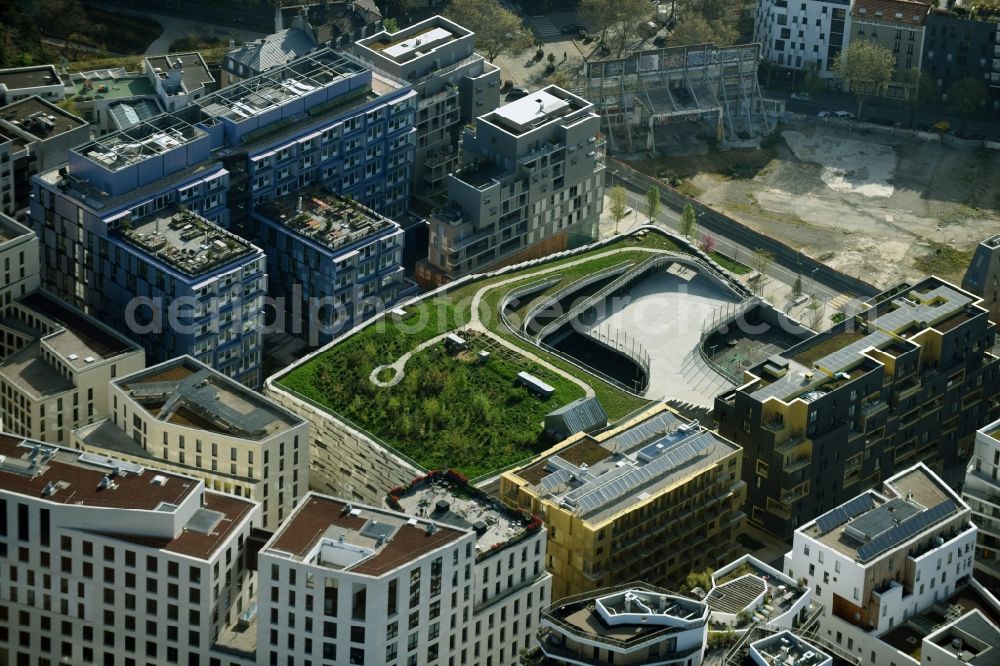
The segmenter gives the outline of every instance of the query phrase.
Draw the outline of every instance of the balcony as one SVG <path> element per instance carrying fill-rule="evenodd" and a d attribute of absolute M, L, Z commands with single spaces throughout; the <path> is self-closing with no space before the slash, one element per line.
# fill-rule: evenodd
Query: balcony
<path fill-rule="evenodd" d="M 762 424 L 764 428 L 774 433 L 778 433 L 783 432 L 787 428 L 787 424 L 785 423 L 783 419 L 779 419 L 775 418 L 765 422 Z"/>
<path fill-rule="evenodd" d="M 796 433 L 783 442 L 775 446 L 776 451 L 786 456 L 794 452 L 795 448 L 802 444 L 805 440 L 804 436 L 800 433 Z"/>
<path fill-rule="evenodd" d="M 787 473 L 793 473 L 808 467 L 811 463 L 811 457 L 807 456 L 800 456 L 786 461 L 783 466 L 783 471 Z"/>

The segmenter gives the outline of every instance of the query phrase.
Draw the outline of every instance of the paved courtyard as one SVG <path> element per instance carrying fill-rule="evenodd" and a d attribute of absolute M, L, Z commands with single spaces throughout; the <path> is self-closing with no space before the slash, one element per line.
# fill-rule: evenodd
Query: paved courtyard
<path fill-rule="evenodd" d="M 601 314 L 587 330 L 622 330 L 645 347 L 650 357 L 650 382 L 645 396 L 653 399 L 671 398 L 710 408 L 716 395 L 730 388 L 731 384 L 703 361 L 697 350 L 703 323 L 710 319 L 715 311 L 739 302 L 735 297 L 726 293 L 706 278 L 697 276 L 689 282 L 663 271 L 658 271 L 630 287 L 623 298 L 613 299 L 607 311 Z"/>

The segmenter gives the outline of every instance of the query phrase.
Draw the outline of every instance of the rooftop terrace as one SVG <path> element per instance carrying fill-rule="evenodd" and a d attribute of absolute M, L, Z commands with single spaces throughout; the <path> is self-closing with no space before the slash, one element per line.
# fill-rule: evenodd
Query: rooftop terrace
<path fill-rule="evenodd" d="M 737 446 L 706 430 L 695 422 L 688 422 L 672 411 L 666 409 L 598 437 L 585 436 L 553 454 L 514 473 L 529 482 L 533 491 L 593 523 L 599 523 L 632 506 L 659 493 L 686 478 L 713 465 L 730 454 L 739 450 Z"/>
<path fill-rule="evenodd" d="M 139 248 L 164 264 L 192 278 L 206 275 L 239 259 L 262 253 L 260 249 L 238 236 L 232 234 L 195 213 L 172 206 L 122 225 L 116 231 L 130 244 Z"/>
<path fill-rule="evenodd" d="M 400 64 L 405 63 L 430 53 L 435 49 L 470 34 L 468 30 L 440 16 L 435 16 L 393 33 L 383 31 L 358 41 L 359 45 L 376 52 Z"/>
<path fill-rule="evenodd" d="M 928 328 L 944 333 L 972 318 L 987 313 L 985 309 L 976 304 L 979 300 L 969 293 L 935 278 L 928 278 L 917 285 L 874 305 L 862 315 L 865 323 L 858 329 L 855 320 L 848 319 L 837 332 L 819 335 L 796 346 L 751 371 L 763 379 L 750 386 L 750 395 L 761 402 L 771 398 L 788 401 L 798 397 L 808 396 L 813 389 L 835 379 L 852 379 L 856 367 L 865 361 L 864 351 L 874 348 L 895 356 L 916 348 L 910 338 Z M 776 368 L 782 364 L 786 366 L 776 372 L 766 372 L 769 365 Z"/>
<path fill-rule="evenodd" d="M 390 504 L 398 502 L 398 509 L 409 515 L 427 518 L 463 530 L 475 531 L 477 553 L 486 554 L 520 538 L 527 533 L 527 524 L 521 514 L 513 512 L 496 499 L 471 486 L 462 478 L 450 472 L 431 473 L 429 480 L 415 483 L 403 492 L 390 497 Z"/>
<path fill-rule="evenodd" d="M 371 576 L 382 576 L 439 548 L 455 545 L 468 533 L 428 519 L 411 517 L 392 511 L 347 503 L 334 498 L 309 492 L 261 552 L 333 570 Z"/>
<path fill-rule="evenodd" d="M 84 102 L 98 100 L 114 100 L 155 95 L 155 90 L 150 80 L 143 74 L 127 74 L 123 76 L 103 76 L 104 73 L 95 73 L 84 75 L 75 84 L 74 96 L 81 98 L 75 101 Z"/>
<path fill-rule="evenodd" d="M 0 70 L 0 84 L 5 85 L 8 90 L 13 90 L 56 85 L 60 83 L 60 78 L 54 65 L 47 64 L 37 66 Z"/>
<path fill-rule="evenodd" d="M 74 129 L 88 125 L 85 121 L 36 96 L 32 96 L 0 108 L 0 119 L 8 122 L 39 139 L 45 140 Z"/>
<path fill-rule="evenodd" d="M 784 666 L 791 664 L 806 666 L 821 666 L 832 662 L 832 657 L 816 646 L 791 632 L 786 630 L 752 643 L 750 647 L 751 654 L 770 666 Z"/>
<path fill-rule="evenodd" d="M 35 232 L 31 229 L 21 224 L 9 216 L 0 213 L 0 244 L 16 239 L 35 236 Z"/>
<path fill-rule="evenodd" d="M 119 379 L 114 382 L 158 420 L 178 425 L 245 439 L 259 440 L 302 423 L 301 419 L 233 380 L 189 357 L 185 355 Z"/>
<path fill-rule="evenodd" d="M 317 189 L 307 192 L 288 195 L 256 207 L 256 213 L 330 249 L 335 250 L 354 244 L 380 232 L 397 226 L 394 222 L 347 198 Z"/>
<path fill-rule="evenodd" d="M 896 475 L 884 483 L 883 494 L 870 490 L 826 513 L 800 529 L 806 534 L 850 557 L 865 564 L 949 520 L 968 508 L 944 483 L 923 465 L 919 464 Z"/>
<path fill-rule="evenodd" d="M 567 632 L 586 639 L 609 643 L 626 648 L 633 647 L 656 637 L 668 635 L 680 631 L 704 626 L 708 619 L 708 606 L 643 583 L 629 584 L 578 595 L 561 600 L 542 611 L 542 619 Z"/>

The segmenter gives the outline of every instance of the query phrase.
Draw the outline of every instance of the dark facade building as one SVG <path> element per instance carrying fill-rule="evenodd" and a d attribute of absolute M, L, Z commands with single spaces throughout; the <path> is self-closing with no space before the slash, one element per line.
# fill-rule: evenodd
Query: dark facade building
<path fill-rule="evenodd" d="M 742 476 L 748 487 L 745 511 L 752 523 L 781 538 L 789 538 L 797 526 L 871 488 L 900 469 L 922 460 L 955 488 L 963 481 L 977 428 L 1000 416 L 998 359 L 988 352 L 995 342 L 995 327 L 977 297 L 932 276 L 913 286 L 903 284 L 874 298 L 866 311 L 747 370 L 744 385 L 716 398 L 715 411 L 720 435 L 741 445 L 746 453 Z"/>
<path fill-rule="evenodd" d="M 995 322 L 1000 322 L 1000 233 L 986 239 L 978 245 L 968 268 L 963 278 L 962 288 L 983 299 L 982 305 L 990 310 L 990 319 Z"/>
<path fill-rule="evenodd" d="M 995 99 L 1000 98 L 1000 58 L 997 54 L 997 33 L 1000 23 L 984 20 L 977 20 L 971 16 L 959 15 L 933 10 L 927 17 L 922 67 L 937 83 L 940 90 L 946 95 L 951 84 L 965 77 L 972 77 L 982 81 L 990 88 L 991 96 Z"/>

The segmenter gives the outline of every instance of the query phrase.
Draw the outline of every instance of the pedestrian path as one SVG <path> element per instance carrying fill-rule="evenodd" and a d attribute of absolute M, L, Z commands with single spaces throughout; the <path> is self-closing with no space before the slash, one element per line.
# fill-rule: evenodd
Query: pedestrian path
<path fill-rule="evenodd" d="M 527 19 L 534 32 L 539 39 L 543 39 L 561 36 L 561 31 L 552 22 L 547 16 L 535 16 Z"/>

